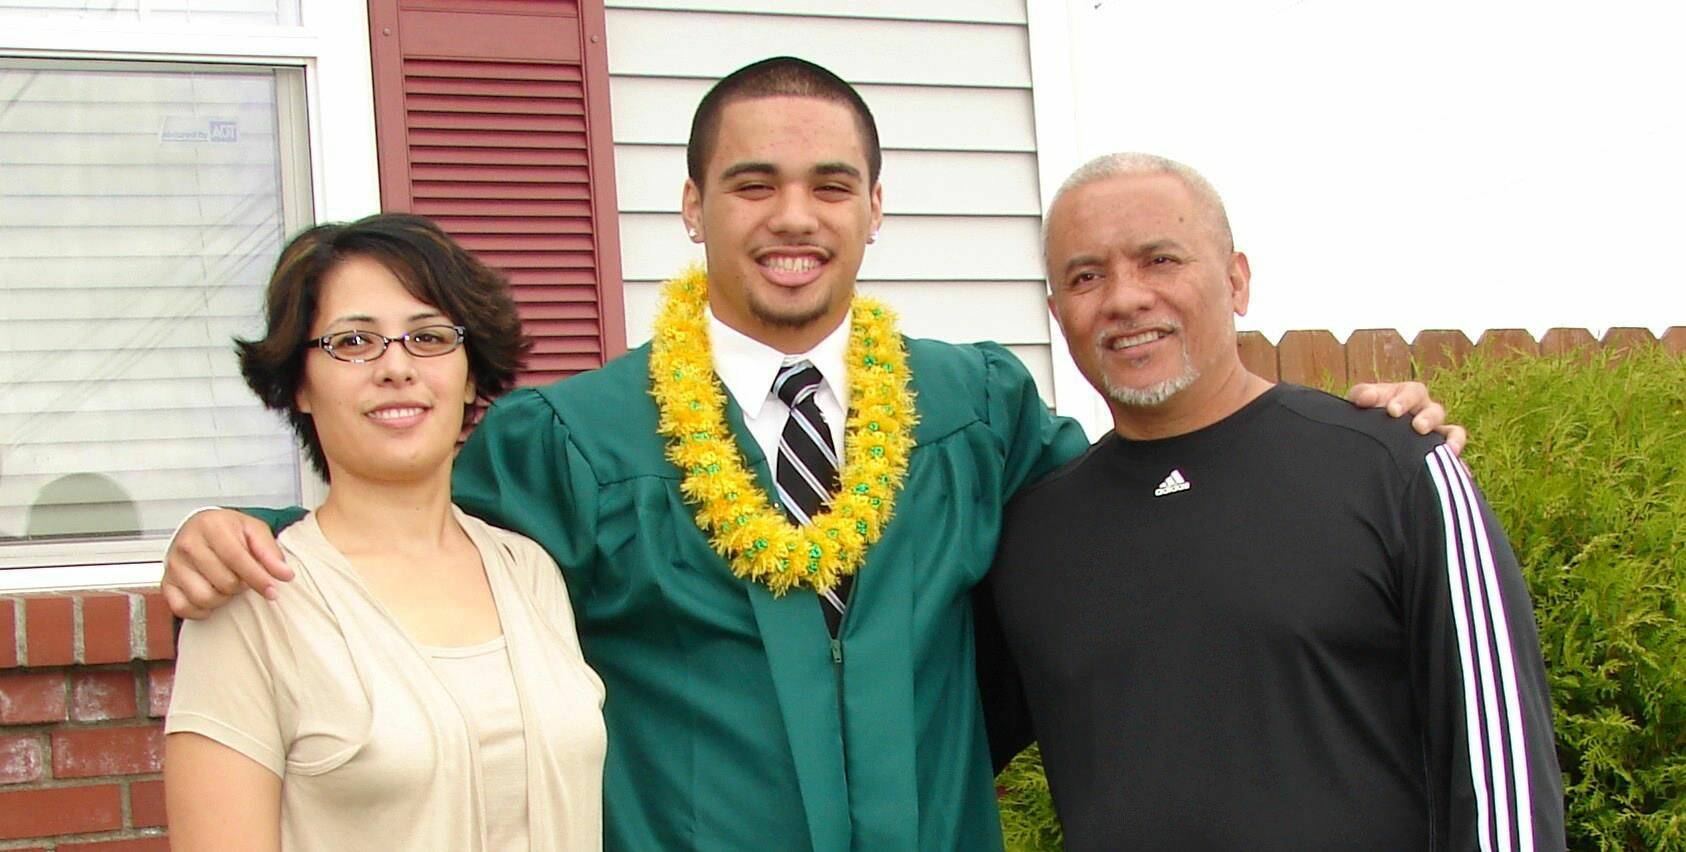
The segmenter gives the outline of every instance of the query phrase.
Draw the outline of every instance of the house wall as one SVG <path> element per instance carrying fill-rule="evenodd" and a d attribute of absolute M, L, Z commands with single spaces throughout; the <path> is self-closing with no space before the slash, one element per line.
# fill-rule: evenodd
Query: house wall
<path fill-rule="evenodd" d="M 860 277 L 861 291 L 883 298 L 900 311 L 906 333 L 955 341 L 994 340 L 1006 345 L 1028 365 L 1047 401 L 1054 402 L 1049 330 L 1039 258 L 1040 201 L 1027 17 L 1023 0 L 944 0 L 924 3 L 744 0 L 609 0 L 607 14 L 611 93 L 629 346 L 648 340 L 661 281 L 703 253 L 686 238 L 679 217 L 685 146 L 694 107 L 717 78 L 768 55 L 792 54 L 822 64 L 858 87 L 877 119 L 884 152 L 883 176 L 885 219 L 878 241 L 868 249 Z"/>

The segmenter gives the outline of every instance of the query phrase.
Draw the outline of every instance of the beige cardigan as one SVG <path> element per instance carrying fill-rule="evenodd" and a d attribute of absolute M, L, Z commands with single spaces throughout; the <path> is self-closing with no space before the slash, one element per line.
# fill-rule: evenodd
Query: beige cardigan
<path fill-rule="evenodd" d="M 278 540 L 298 578 L 281 586 L 275 605 L 248 591 L 204 620 L 183 626 L 167 732 L 196 732 L 236 750 L 282 777 L 282 848 L 291 850 L 485 849 L 485 833 L 476 732 L 424 655 L 326 539 L 312 515 L 285 530 Z M 533 850 L 595 850 L 601 848 L 601 777 L 606 738 L 601 715 L 603 685 L 581 656 L 567 594 L 556 566 L 536 543 L 456 511 L 456 517 L 480 552 L 502 626 L 520 701 L 526 740 L 529 830 Z"/>

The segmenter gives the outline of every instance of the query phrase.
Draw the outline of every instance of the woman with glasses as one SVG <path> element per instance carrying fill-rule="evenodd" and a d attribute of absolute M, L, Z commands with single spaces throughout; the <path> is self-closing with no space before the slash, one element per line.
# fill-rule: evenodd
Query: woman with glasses
<path fill-rule="evenodd" d="M 268 407 L 285 413 L 330 489 L 323 505 L 278 538 L 296 581 L 279 585 L 274 602 L 249 592 L 182 630 L 168 730 L 164 781 L 174 849 L 400 849 L 507 850 L 596 849 L 601 845 L 602 684 L 581 657 L 565 587 L 553 561 L 532 541 L 462 514 L 449 500 L 455 445 L 474 403 L 509 390 L 527 347 L 506 282 L 420 216 L 377 215 L 353 223 L 313 227 L 285 247 L 268 287 L 266 336 L 237 344 L 245 380 Z"/>

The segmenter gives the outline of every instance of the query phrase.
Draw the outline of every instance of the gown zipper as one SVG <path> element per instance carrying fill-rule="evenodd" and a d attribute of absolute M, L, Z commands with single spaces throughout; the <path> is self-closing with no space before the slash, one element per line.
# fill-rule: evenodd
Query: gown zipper
<path fill-rule="evenodd" d="M 841 636 L 853 609 L 853 599 L 858 581 L 857 576 L 857 582 L 851 583 L 842 616 L 839 622 L 836 636 L 830 637 L 829 648 L 836 678 L 837 701 L 840 735 L 844 733 L 845 718 L 843 668 L 844 660 L 843 647 Z M 845 744 L 844 748 L 845 760 L 847 755 L 846 736 L 840 736 Z"/>

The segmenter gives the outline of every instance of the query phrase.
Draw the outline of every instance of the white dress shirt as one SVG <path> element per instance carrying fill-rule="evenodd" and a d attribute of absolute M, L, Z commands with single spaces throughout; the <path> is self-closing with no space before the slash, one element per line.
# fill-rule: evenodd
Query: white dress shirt
<path fill-rule="evenodd" d="M 822 380 L 814 398 L 828 426 L 835 450 L 841 459 L 848 397 L 845 360 L 852 315 L 846 315 L 838 327 L 806 353 L 787 355 L 726 325 L 709 309 L 707 313 L 714 369 L 743 414 L 745 423 L 757 445 L 764 451 L 770 471 L 776 468 L 779 441 L 791 409 L 773 393 L 773 383 L 782 367 L 804 360 L 810 361 L 820 372 Z"/>

